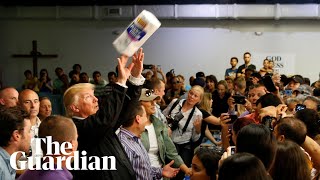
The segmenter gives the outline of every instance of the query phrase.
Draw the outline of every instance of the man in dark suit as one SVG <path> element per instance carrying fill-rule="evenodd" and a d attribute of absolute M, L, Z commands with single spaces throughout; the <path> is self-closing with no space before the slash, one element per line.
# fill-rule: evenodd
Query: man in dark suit
<path fill-rule="evenodd" d="M 126 65 L 129 57 L 121 56 L 118 60 L 119 64 L 118 65 L 119 75 L 117 83 L 110 86 L 106 86 L 106 96 L 103 97 L 102 104 L 98 105 L 98 100 L 94 95 L 94 85 L 87 83 L 77 84 L 69 88 L 64 95 L 64 104 L 68 116 L 72 118 L 78 130 L 78 140 L 79 144 L 78 149 L 81 153 L 84 149 L 87 153 L 86 157 L 95 156 L 101 157 L 108 156 L 114 156 L 116 160 L 116 170 L 97 170 L 93 171 L 87 170 L 77 170 L 73 171 L 74 179 L 104 179 L 117 179 L 121 180 L 128 179 L 135 179 L 135 175 L 130 162 L 115 132 L 123 122 L 119 119 L 122 109 L 126 110 L 126 101 L 130 98 L 139 98 L 141 91 L 141 86 L 144 82 L 144 79 L 141 75 L 143 64 L 144 54 L 141 48 L 139 52 L 133 56 L 132 62 L 127 68 Z M 100 167 L 103 167 L 102 161 L 100 161 Z M 88 164 L 92 161 L 88 160 Z"/>

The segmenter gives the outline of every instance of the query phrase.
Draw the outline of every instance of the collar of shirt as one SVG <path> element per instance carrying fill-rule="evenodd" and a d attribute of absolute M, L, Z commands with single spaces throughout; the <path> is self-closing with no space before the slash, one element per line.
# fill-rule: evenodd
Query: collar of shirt
<path fill-rule="evenodd" d="M 35 125 L 31 126 L 31 131 L 32 137 L 38 138 L 36 137 L 38 137 L 38 133 L 39 127 L 41 123 L 41 120 L 37 117 L 36 116 L 36 121 Z"/>
<path fill-rule="evenodd" d="M 72 116 L 72 118 L 82 120 L 86 119 L 85 118 L 76 116 Z"/>
<path fill-rule="evenodd" d="M 10 162 L 10 156 L 8 152 L 4 149 L 1 147 L 0 148 L 0 156 L 2 156 L 7 166 L 10 173 L 10 174 L 14 174 L 15 172 L 15 170 L 11 167 Z"/>
<path fill-rule="evenodd" d="M 38 127 L 40 126 L 41 121 L 38 116 L 37 118 L 36 116 L 36 122 L 35 126 Z"/>
<path fill-rule="evenodd" d="M 138 143 L 139 139 L 139 137 L 138 137 L 128 130 L 124 128 L 121 127 L 120 129 L 120 133 L 122 133 L 131 138 Z"/>

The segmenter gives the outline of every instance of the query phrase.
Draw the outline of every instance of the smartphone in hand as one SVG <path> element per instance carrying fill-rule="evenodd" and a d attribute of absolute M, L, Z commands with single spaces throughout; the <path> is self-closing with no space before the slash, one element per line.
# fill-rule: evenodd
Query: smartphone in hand
<path fill-rule="evenodd" d="M 238 118 L 238 116 L 236 115 L 229 115 L 230 119 L 232 120 L 227 123 L 229 124 L 233 124 Z"/>

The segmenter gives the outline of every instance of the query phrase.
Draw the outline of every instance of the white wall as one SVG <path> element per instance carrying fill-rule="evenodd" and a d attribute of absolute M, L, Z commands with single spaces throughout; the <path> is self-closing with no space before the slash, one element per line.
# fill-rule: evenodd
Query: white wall
<path fill-rule="evenodd" d="M 259 69 L 262 64 L 262 55 L 284 55 L 292 58 L 294 68 L 291 73 L 298 73 L 308 77 L 313 81 L 318 80 L 319 68 L 318 54 L 319 50 L 318 45 L 320 41 L 320 29 L 319 22 L 315 20 L 284 20 L 278 21 L 266 20 L 161 20 L 162 26 L 144 45 L 146 64 L 160 64 L 165 72 L 173 68 L 177 74 L 182 74 L 187 78 L 199 71 L 203 71 L 207 74 L 215 74 L 219 79 L 223 78 L 225 69 L 229 67 L 229 58 L 236 55 L 239 59 L 239 65 L 243 63 L 242 56 L 245 51 L 251 51 L 253 61 Z M 38 65 L 38 71 L 42 68 L 47 68 L 51 77 L 55 79 L 54 68 L 60 65 L 68 73 L 74 63 L 80 63 L 83 67 L 83 71 L 91 75 L 94 70 L 100 70 L 106 78 L 108 72 L 114 69 L 118 54 L 111 45 L 116 36 L 111 33 L 115 30 L 121 31 L 128 25 L 129 21 L 64 20 L 0 20 L 0 65 L 3 84 L 20 87 L 24 80 L 23 72 L 27 69 L 32 69 L 32 59 L 11 58 L 12 54 L 24 54 L 31 51 L 31 40 L 38 40 L 38 50 L 44 54 L 57 53 L 59 57 L 55 59 L 40 59 Z M 260 36 L 254 35 L 256 31 L 260 31 L 264 34 Z"/>

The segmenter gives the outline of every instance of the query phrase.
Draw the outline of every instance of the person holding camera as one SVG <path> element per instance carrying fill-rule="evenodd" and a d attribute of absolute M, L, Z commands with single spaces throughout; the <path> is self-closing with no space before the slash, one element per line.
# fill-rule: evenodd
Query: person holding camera
<path fill-rule="evenodd" d="M 148 153 L 149 158 L 151 162 L 151 167 L 161 167 L 165 165 L 167 160 L 174 160 L 173 167 L 180 168 L 186 175 L 191 175 L 191 171 L 185 164 L 182 159 L 179 155 L 174 144 L 168 134 L 168 128 L 161 120 L 157 118 L 154 114 L 156 110 L 156 100 L 160 99 L 160 96 L 153 93 L 153 91 L 149 89 L 143 88 L 139 100 L 146 111 L 147 121 L 145 128 L 146 129 L 141 135 L 141 141 Z"/>
<path fill-rule="evenodd" d="M 201 128 L 202 112 L 197 108 L 197 104 L 203 99 L 204 89 L 198 85 L 192 87 L 188 94 L 187 99 L 177 100 L 179 99 L 174 99 L 163 112 L 164 115 L 168 117 L 168 120 L 172 130 L 172 139 L 177 149 L 178 153 L 182 158 L 186 165 L 191 165 L 191 161 L 193 156 L 193 142 L 195 142 L 200 138 Z"/>

